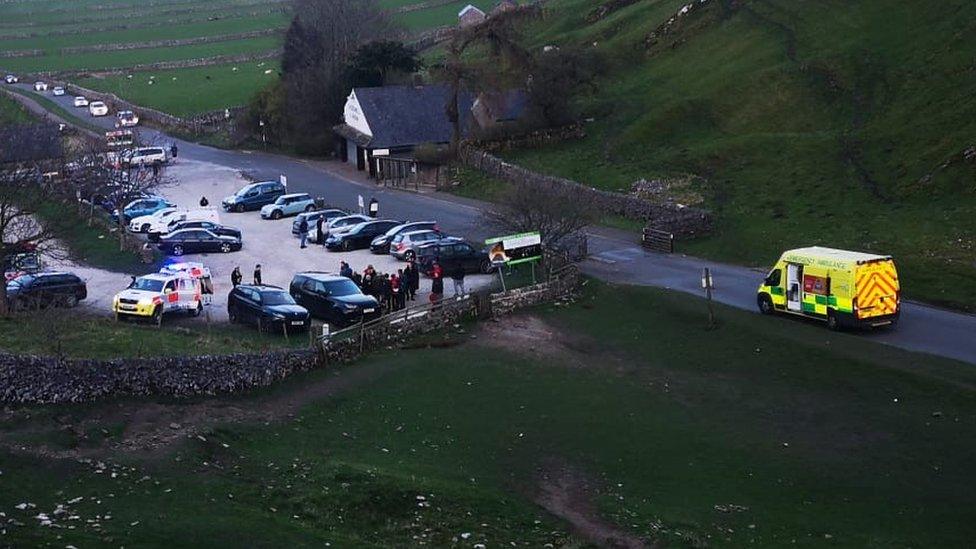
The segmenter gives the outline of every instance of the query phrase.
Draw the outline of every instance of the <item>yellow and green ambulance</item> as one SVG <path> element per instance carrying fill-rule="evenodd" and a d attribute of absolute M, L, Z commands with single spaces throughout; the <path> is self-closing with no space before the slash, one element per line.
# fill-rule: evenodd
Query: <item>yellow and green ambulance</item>
<path fill-rule="evenodd" d="M 897 323 L 900 312 L 900 287 L 897 271 L 892 257 L 823 247 L 807 247 L 785 251 L 758 289 L 758 307 L 763 314 L 785 313 L 825 320 L 830 329 L 891 326 Z"/>

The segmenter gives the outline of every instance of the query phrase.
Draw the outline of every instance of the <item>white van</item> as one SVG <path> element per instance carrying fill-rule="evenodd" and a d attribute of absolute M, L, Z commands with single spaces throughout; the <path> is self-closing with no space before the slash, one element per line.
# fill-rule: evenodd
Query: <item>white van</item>
<path fill-rule="evenodd" d="M 146 166 L 156 164 L 162 164 L 167 161 L 167 157 L 165 149 L 161 147 L 144 147 L 128 151 L 124 153 L 122 159 L 124 164 L 131 166 Z"/>
<path fill-rule="evenodd" d="M 207 221 L 219 225 L 220 221 L 219 216 L 219 212 L 213 208 L 198 208 L 200 209 L 180 210 L 162 218 L 156 219 L 149 227 L 148 232 L 151 240 L 156 240 L 157 236 L 169 234 L 178 224 L 188 221 Z"/>

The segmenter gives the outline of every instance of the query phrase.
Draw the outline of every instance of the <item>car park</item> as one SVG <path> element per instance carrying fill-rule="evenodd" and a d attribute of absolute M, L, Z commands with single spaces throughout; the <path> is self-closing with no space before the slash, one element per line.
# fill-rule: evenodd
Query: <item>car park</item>
<path fill-rule="evenodd" d="M 48 84 L 42 81 L 36 81 L 33 86 L 34 90 L 37 92 L 47 91 L 48 89 Z"/>
<path fill-rule="evenodd" d="M 65 89 L 62 87 L 58 86 L 54 88 L 53 87 L 52 94 L 55 96 L 64 96 L 65 94 Z"/>
<path fill-rule="evenodd" d="M 87 297 L 87 290 L 86 283 L 73 273 L 65 272 L 43 272 L 23 275 L 7 282 L 7 297 L 9 306 L 13 309 L 20 310 L 53 306 L 74 307 L 80 301 Z"/>
<path fill-rule="evenodd" d="M 208 208 L 198 208 L 194 209 L 179 209 L 168 215 L 159 217 L 153 220 L 145 231 L 148 234 L 162 235 L 170 233 L 178 223 L 186 221 L 209 221 L 215 223 L 219 222 L 219 214 L 216 210 Z"/>
<path fill-rule="evenodd" d="M 439 231 L 439 227 L 435 221 L 421 221 L 419 222 L 406 222 L 391 228 L 383 234 L 376 236 L 369 245 L 371 252 L 379 254 L 385 254 L 390 252 L 390 244 L 394 237 L 400 234 L 414 231 L 427 230 Z"/>
<path fill-rule="evenodd" d="M 106 116 L 109 111 L 107 106 L 104 102 L 100 101 L 93 101 L 88 104 L 89 115 L 93 117 Z"/>
<path fill-rule="evenodd" d="M 266 181 L 249 184 L 243 187 L 234 194 L 223 199 L 222 206 L 226 211 L 241 212 L 252 210 L 259 210 L 264 206 L 273 203 L 286 192 L 284 185 L 277 181 Z"/>
<path fill-rule="evenodd" d="M 282 288 L 266 285 L 238 285 L 229 293 L 227 306 L 228 316 L 231 322 L 255 325 L 259 332 L 267 331 L 280 333 L 284 330 L 306 331 L 310 328 L 311 316 L 306 308 L 298 305 L 290 294 Z"/>
<path fill-rule="evenodd" d="M 430 230 L 422 230 L 398 234 L 393 239 L 389 246 L 389 253 L 397 259 L 408 261 L 416 259 L 418 248 L 425 245 L 435 243 L 446 237 L 441 232 Z"/>
<path fill-rule="evenodd" d="M 390 220 L 369 220 L 371 221 L 362 222 L 352 227 L 347 231 L 328 235 L 325 245 L 328 250 L 337 251 L 335 250 L 347 251 L 368 248 L 372 240 L 377 236 L 400 224 L 400 221 Z"/>
<path fill-rule="evenodd" d="M 363 214 L 353 214 L 351 215 L 335 218 L 323 227 L 326 239 L 331 235 L 340 233 L 349 230 L 360 223 L 371 220 L 372 218 Z"/>
<path fill-rule="evenodd" d="M 289 287 L 289 292 L 298 304 L 306 308 L 312 316 L 324 320 L 331 326 L 342 327 L 379 317 L 381 313 L 377 300 L 371 296 L 363 294 L 359 287 L 348 278 L 328 273 L 314 272 L 302 272 L 295 275 Z"/>
<path fill-rule="evenodd" d="M 328 209 L 316 211 L 306 212 L 298 214 L 292 225 L 292 234 L 295 236 L 300 236 L 300 232 L 299 228 L 303 219 L 307 222 L 310 232 L 314 230 L 319 219 L 324 218 L 323 225 L 336 218 L 350 215 L 346 211 L 339 209 Z"/>
<path fill-rule="evenodd" d="M 434 243 L 421 246 L 417 249 L 417 261 L 420 272 L 428 276 L 430 275 L 435 261 L 441 266 L 446 274 L 460 266 L 468 273 L 490 273 L 493 269 L 486 250 L 476 248 L 462 239 L 455 237 L 446 237 Z"/>
<path fill-rule="evenodd" d="M 242 240 L 238 237 L 218 235 L 205 229 L 182 229 L 160 237 L 156 245 L 160 251 L 177 256 L 195 253 L 229 253 L 233 251 L 239 251 L 242 247 Z"/>
<path fill-rule="evenodd" d="M 219 236 L 229 236 L 241 240 L 243 232 L 239 229 L 222 225 L 211 221 L 202 220 L 200 221 L 178 221 L 168 229 L 167 234 L 171 233 L 184 229 L 203 229 L 211 232 Z M 162 235 L 161 233 L 149 232 L 147 235 L 148 240 L 152 242 L 158 242 Z"/>
<path fill-rule="evenodd" d="M 140 147 L 142 148 L 131 149 L 124 152 L 120 155 L 120 159 L 123 166 L 128 166 L 132 167 L 163 164 L 167 161 L 167 157 L 165 149 L 161 147 Z"/>
<path fill-rule="evenodd" d="M 213 289 L 211 276 L 209 270 L 197 264 L 186 264 L 184 268 L 164 268 L 159 272 L 135 278 L 128 288 L 114 295 L 112 309 L 118 321 L 127 317 L 148 318 L 159 324 L 165 313 L 180 312 L 188 312 L 194 317 L 201 313 L 205 304 L 205 292 L 212 294 Z"/>
<path fill-rule="evenodd" d="M 122 215 L 123 220 L 127 225 L 135 218 L 152 214 L 162 209 L 175 207 L 176 206 L 163 198 L 159 197 L 147 197 L 138 199 L 132 201 L 123 208 Z M 119 213 L 116 209 L 111 215 L 113 222 L 117 223 Z"/>
<path fill-rule="evenodd" d="M 155 222 L 159 220 L 169 220 L 175 213 L 179 211 L 177 207 L 167 207 L 156 211 L 151 214 L 134 218 L 128 223 L 128 229 L 130 232 L 143 233 L 147 233 Z"/>
<path fill-rule="evenodd" d="M 121 128 L 125 128 L 137 126 L 139 122 L 139 117 L 132 111 L 119 111 L 117 114 L 117 120 L 115 126 Z"/>
<path fill-rule="evenodd" d="M 89 103 L 88 99 L 83 96 L 76 96 L 73 100 L 73 107 L 88 107 Z"/>
<path fill-rule="evenodd" d="M 7 74 L 5 77 L 5 82 L 8 84 L 15 84 L 19 82 L 19 78 L 16 75 L 12 74 Z"/>
<path fill-rule="evenodd" d="M 285 216 L 296 215 L 303 212 L 312 212 L 315 208 L 315 203 L 311 196 L 307 193 L 293 193 L 279 196 L 274 202 L 261 207 L 260 214 L 263 219 L 279 219 Z"/>

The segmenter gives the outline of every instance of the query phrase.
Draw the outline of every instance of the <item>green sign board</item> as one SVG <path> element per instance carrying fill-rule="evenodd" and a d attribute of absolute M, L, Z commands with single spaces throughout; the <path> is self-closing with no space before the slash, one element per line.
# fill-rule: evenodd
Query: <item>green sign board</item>
<path fill-rule="evenodd" d="M 493 265 L 511 265 L 540 260 L 542 255 L 541 236 L 539 232 L 529 232 L 519 234 L 487 239 L 485 244 L 490 246 L 489 253 L 489 258 Z"/>

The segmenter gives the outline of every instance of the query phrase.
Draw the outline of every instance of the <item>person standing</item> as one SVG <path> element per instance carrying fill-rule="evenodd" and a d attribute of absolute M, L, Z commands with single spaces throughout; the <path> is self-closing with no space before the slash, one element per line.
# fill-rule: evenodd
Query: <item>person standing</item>
<path fill-rule="evenodd" d="M 377 199 L 374 197 L 372 197 L 368 205 L 369 216 L 375 219 L 378 215 L 378 209 L 379 207 Z"/>
<path fill-rule="evenodd" d="M 353 272 L 351 279 L 356 285 L 358 288 L 362 289 L 363 282 L 363 278 L 361 274 L 357 272 Z"/>
<path fill-rule="evenodd" d="M 316 221 L 317 243 L 324 246 L 325 244 L 325 239 L 323 231 L 323 227 L 325 219 L 325 215 L 319 215 Z"/>
<path fill-rule="evenodd" d="M 399 310 L 406 307 L 407 284 L 403 269 L 399 269 L 397 274 L 399 293 L 398 291 L 396 308 Z"/>
<path fill-rule="evenodd" d="M 178 148 L 175 142 L 173 143 L 172 143 L 170 148 L 171 158 L 174 159 L 177 157 L 178 153 Z"/>
<path fill-rule="evenodd" d="M 239 266 L 235 266 L 231 274 L 231 278 L 232 286 L 236 287 L 241 284 L 242 280 L 242 274 L 240 270 Z"/>
<path fill-rule="evenodd" d="M 307 217 L 303 215 L 299 223 L 300 248 L 304 250 L 307 246 L 307 239 L 309 227 Z"/>
<path fill-rule="evenodd" d="M 456 296 L 464 295 L 466 293 L 464 285 L 465 271 L 462 264 L 459 261 L 458 264 L 451 269 L 451 278 L 453 282 L 454 294 Z"/>
<path fill-rule="evenodd" d="M 257 264 L 254 271 L 253 276 L 253 285 L 262 285 L 261 265 Z"/>
<path fill-rule="evenodd" d="M 361 291 L 366 295 L 373 295 L 374 289 L 374 274 L 368 269 L 363 272 Z"/>
<path fill-rule="evenodd" d="M 416 293 L 419 288 L 419 277 L 420 277 L 418 269 L 415 263 L 411 260 L 404 271 L 404 275 L 406 279 L 405 283 L 407 292 L 406 297 L 413 302 L 416 298 Z"/>
<path fill-rule="evenodd" d="M 444 290 L 443 285 L 443 270 L 436 259 L 431 270 L 431 277 L 432 281 L 430 298 L 429 298 L 432 303 L 437 303 L 442 298 Z"/>
<path fill-rule="evenodd" d="M 199 204 L 201 208 L 205 208 L 210 205 L 208 199 L 204 196 L 202 196 L 200 200 Z"/>
<path fill-rule="evenodd" d="M 347 278 L 352 279 L 353 272 L 350 266 L 344 261 L 340 261 L 339 275 Z"/>
<path fill-rule="evenodd" d="M 390 289 L 391 297 L 390 312 L 400 310 L 400 299 L 402 291 L 402 282 L 400 277 L 395 273 L 390 275 Z"/>

